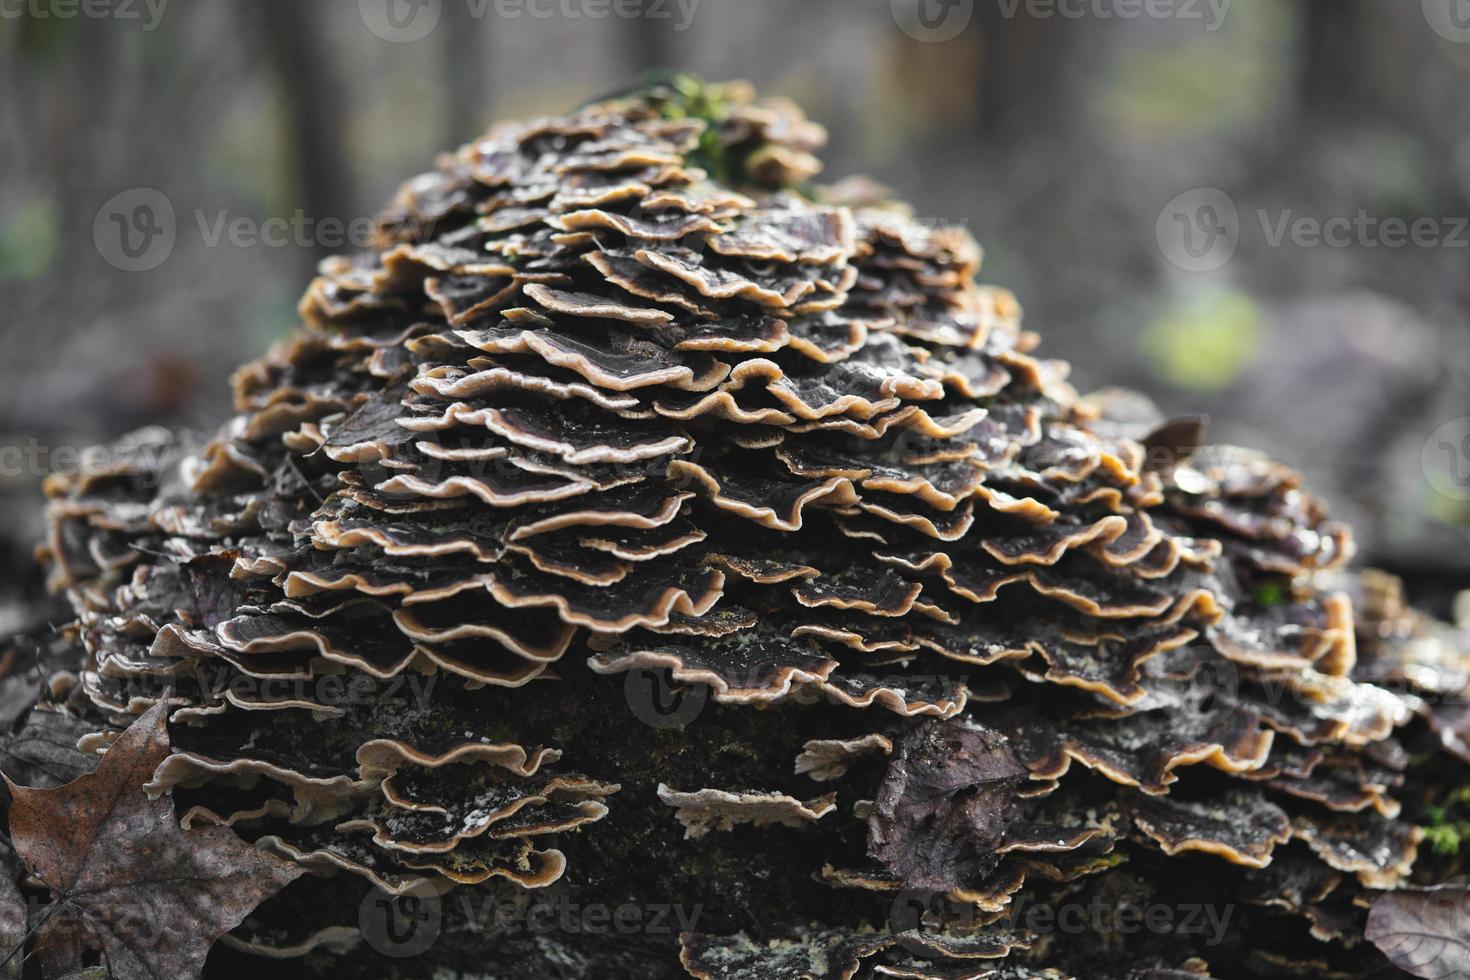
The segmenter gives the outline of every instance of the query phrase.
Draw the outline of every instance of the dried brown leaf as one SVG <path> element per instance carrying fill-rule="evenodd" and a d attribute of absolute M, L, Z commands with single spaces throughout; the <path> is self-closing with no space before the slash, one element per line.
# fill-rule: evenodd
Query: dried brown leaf
<path fill-rule="evenodd" d="M 1470 976 L 1470 889 L 1463 885 L 1446 885 L 1433 888 L 1384 893 L 1375 901 L 1368 917 L 1366 936 L 1397 966 L 1415 976 L 1434 980 Z"/>
<path fill-rule="evenodd" d="M 952 721 L 923 725 L 903 738 L 882 782 L 869 824 L 869 854 L 882 862 L 911 888 L 948 889 L 977 881 L 994 868 L 1004 833 L 1015 812 L 1015 788 L 1026 773 L 1004 735 L 992 729 Z"/>
<path fill-rule="evenodd" d="M 181 829 L 170 799 L 149 799 L 142 789 L 170 749 L 162 701 L 126 730 L 108 749 L 97 769 L 56 789 L 37 789 L 9 784 L 14 799 L 9 818 L 15 846 L 28 871 L 52 889 L 53 903 L 35 923 L 36 944 L 46 949 L 69 948 L 79 955 L 81 945 L 64 937 L 69 928 L 103 954 L 112 976 L 119 979 L 199 977 L 210 946 L 264 900 L 298 876 L 302 870 L 242 840 L 226 827 Z"/>

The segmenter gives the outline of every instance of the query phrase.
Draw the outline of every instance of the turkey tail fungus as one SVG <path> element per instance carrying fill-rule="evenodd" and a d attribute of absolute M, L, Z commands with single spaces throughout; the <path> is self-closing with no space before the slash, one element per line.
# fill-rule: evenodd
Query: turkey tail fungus
<path fill-rule="evenodd" d="M 975 283 L 981 251 L 963 230 L 923 223 L 869 182 L 816 183 L 824 131 L 788 102 L 680 77 L 564 115 L 498 127 L 405 184 L 378 221 L 374 249 L 325 261 L 299 307 L 305 328 L 234 376 L 235 416 L 210 438 L 147 429 L 81 475 L 50 480 L 46 567 L 72 608 L 71 654 L 5 754 L 38 740 L 93 750 L 163 700 L 171 747 L 146 789 L 171 795 L 184 825 L 222 826 L 302 871 L 222 941 L 219 959 L 320 976 L 698 977 L 713 980 L 1391 976 L 1396 967 L 1363 937 L 1375 899 L 1445 878 L 1459 859 L 1426 860 L 1423 828 L 1462 778 L 1470 721 L 1454 707 L 1470 676 L 1455 633 L 1409 609 L 1388 577 L 1346 570 L 1352 539 L 1288 468 L 1251 452 L 1208 445 L 1200 429 L 1074 392 L 1065 362 L 1041 358 L 1011 293 Z M 411 950 L 372 913 L 414 895 L 432 933 Z"/>

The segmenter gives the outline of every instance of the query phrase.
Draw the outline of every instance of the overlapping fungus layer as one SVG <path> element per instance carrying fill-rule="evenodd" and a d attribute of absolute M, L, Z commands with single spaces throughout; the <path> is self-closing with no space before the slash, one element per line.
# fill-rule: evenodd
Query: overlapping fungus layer
<path fill-rule="evenodd" d="M 1360 600 L 1373 655 L 1358 663 L 1352 578 L 1329 584 L 1351 545 L 1289 470 L 1252 454 L 1203 447 L 1188 425 L 1168 426 L 1124 397 L 1078 399 L 1060 362 L 1039 359 L 1010 294 L 974 283 L 980 251 L 964 231 L 917 222 L 866 184 L 811 185 L 823 133 L 789 104 L 681 82 L 490 133 L 405 185 L 380 222 L 380 248 L 325 263 L 300 307 L 308 327 L 235 377 L 236 417 L 208 442 L 145 431 L 115 453 L 116 464 L 51 484 L 49 557 L 55 585 L 70 591 L 87 660 L 76 690 L 116 724 L 169 696 L 175 752 L 153 780 L 189 804 L 187 821 L 220 821 L 323 874 L 354 873 L 393 893 L 431 881 L 536 889 L 569 882 L 568 853 L 611 854 L 632 821 L 658 822 L 669 849 L 623 858 L 673 870 L 694 856 L 733 855 L 735 874 L 810 883 L 832 899 L 760 911 L 722 908 L 666 956 L 700 978 L 999 977 L 1208 975 L 1211 944 L 1180 930 L 1119 946 L 1118 936 L 1037 932 L 1011 913 L 1028 901 L 1211 892 L 1235 909 L 1257 974 L 1378 968 L 1356 941 L 1373 892 L 1405 882 L 1420 841 L 1392 795 L 1408 760 L 1394 733 L 1425 701 L 1372 684 L 1394 676 L 1420 695 L 1463 687 L 1462 662 L 1442 646 L 1380 628 L 1394 613 Z M 709 693 L 706 714 L 655 742 L 633 735 L 620 765 L 531 717 L 576 716 L 600 698 L 648 737 L 618 675 L 637 671 Z M 710 741 L 762 720 L 804 732 L 795 754 L 754 736 L 723 754 Z M 922 916 L 887 916 L 917 890 L 927 897 Z M 680 739 L 710 764 L 680 768 Z"/>

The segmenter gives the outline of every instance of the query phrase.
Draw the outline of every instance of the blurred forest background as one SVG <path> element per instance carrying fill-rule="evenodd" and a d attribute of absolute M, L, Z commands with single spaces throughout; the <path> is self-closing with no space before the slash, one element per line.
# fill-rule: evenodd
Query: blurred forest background
<path fill-rule="evenodd" d="M 827 179 L 866 172 L 914 203 L 916 214 L 967 226 L 987 250 L 983 278 L 1014 288 L 1050 356 L 1070 358 L 1079 389 L 1122 384 L 1146 391 L 1170 413 L 1207 413 L 1213 440 L 1256 445 L 1301 466 L 1338 515 L 1356 521 L 1366 560 L 1413 572 L 1442 595 L 1470 583 L 1470 427 L 1452 421 L 1470 415 L 1470 233 L 1455 220 L 1470 213 L 1470 10 L 1468 0 L 736 0 L 151 0 L 0 0 L 0 491 L 6 535 L 21 555 L 38 533 L 38 479 L 57 447 L 81 447 L 150 422 L 208 427 L 228 413 L 227 374 L 295 325 L 294 305 L 321 256 L 340 248 L 319 223 L 373 215 L 399 182 L 497 119 L 565 109 L 658 69 L 687 69 L 715 79 L 748 77 L 764 91 L 793 97 L 830 130 Z M 1239 244 L 1228 260 L 1199 271 L 1167 244 L 1171 202 L 1199 188 L 1221 189 L 1238 212 Z M 141 272 L 101 245 L 109 202 L 136 200 L 141 187 L 161 192 L 174 214 L 166 259 Z M 1361 228 L 1343 245 L 1273 239 L 1282 222 L 1362 215 L 1434 222 L 1435 240 L 1391 248 Z M 295 218 L 298 231 L 270 243 L 220 232 L 223 222 Z"/>

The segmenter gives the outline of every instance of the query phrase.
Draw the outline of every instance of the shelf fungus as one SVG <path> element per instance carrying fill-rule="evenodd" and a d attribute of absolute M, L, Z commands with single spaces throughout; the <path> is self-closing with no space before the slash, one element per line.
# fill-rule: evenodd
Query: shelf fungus
<path fill-rule="evenodd" d="M 4 758 L 34 768 L 38 744 L 93 747 L 164 699 L 172 748 L 148 788 L 171 793 L 185 822 L 221 826 L 302 867 L 300 879 L 249 917 L 222 951 L 336 976 L 696 977 L 714 979 L 1238 977 L 1310 963 L 1324 975 L 1389 975 L 1385 959 L 1358 940 L 1375 896 L 1417 882 L 1425 785 L 1470 758 L 1470 725 L 1455 704 L 1470 678 L 1456 635 L 1409 610 L 1387 578 L 1347 570 L 1351 537 L 1280 463 L 1204 443 L 1198 424 L 1172 423 L 1116 396 L 1078 397 L 1004 290 L 976 284 L 980 250 L 960 229 L 921 222 L 868 182 L 816 183 L 823 132 L 788 102 L 678 77 L 559 116 L 500 126 L 404 185 L 380 219 L 373 249 L 324 262 L 299 307 L 305 328 L 234 377 L 236 417 L 208 438 L 149 430 L 112 449 L 107 466 L 49 481 L 50 583 L 71 601 L 74 661 L 8 743 Z M 363 895 L 412 896 L 425 889 L 444 900 L 438 933 L 407 959 L 370 923 Z M 535 911 L 568 906 L 619 911 L 537 931 Z M 1145 929 L 1108 917 L 1127 907 L 1150 910 Z M 521 916 L 471 916 L 485 901 Z"/>

